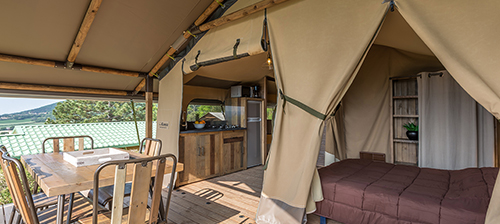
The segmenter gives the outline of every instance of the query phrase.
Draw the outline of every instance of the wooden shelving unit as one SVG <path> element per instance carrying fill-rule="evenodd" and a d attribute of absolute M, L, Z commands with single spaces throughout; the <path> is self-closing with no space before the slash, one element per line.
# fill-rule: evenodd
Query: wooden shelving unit
<path fill-rule="evenodd" d="M 418 166 L 418 154 L 419 140 L 409 140 L 406 135 L 406 129 L 402 126 L 409 122 L 414 122 L 418 123 L 419 116 L 418 105 L 418 88 L 417 77 L 404 77 L 400 78 L 390 78 L 391 88 L 391 135 L 391 145 L 394 157 L 394 164 L 401 164 Z"/>
<path fill-rule="evenodd" d="M 418 115 L 393 115 L 394 118 L 417 118 L 420 116 Z"/>
<path fill-rule="evenodd" d="M 393 96 L 393 99 L 418 99 L 418 96 L 414 95 L 410 96 Z"/>

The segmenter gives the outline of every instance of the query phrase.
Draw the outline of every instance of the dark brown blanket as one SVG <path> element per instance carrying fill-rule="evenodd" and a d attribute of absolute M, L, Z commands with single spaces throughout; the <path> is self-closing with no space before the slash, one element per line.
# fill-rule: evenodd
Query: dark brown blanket
<path fill-rule="evenodd" d="M 319 170 L 323 190 L 324 200 L 317 203 L 317 210 L 315 214 L 348 224 L 361 223 L 378 223 L 382 224 L 399 223 L 434 223 L 439 224 L 484 223 L 486 212 L 498 172 L 498 168 L 471 168 L 453 171 L 424 168 L 363 160 L 348 159 L 323 168 Z"/>

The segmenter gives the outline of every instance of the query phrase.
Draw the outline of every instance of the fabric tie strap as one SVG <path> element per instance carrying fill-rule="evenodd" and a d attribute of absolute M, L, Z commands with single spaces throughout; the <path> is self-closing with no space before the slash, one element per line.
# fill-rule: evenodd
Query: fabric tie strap
<path fill-rule="evenodd" d="M 196 38 L 196 35 L 192 34 L 189 30 L 184 31 L 186 32 L 193 37 Z"/>
<path fill-rule="evenodd" d="M 226 6 L 219 1 L 219 0 L 215 0 L 221 7 L 223 10 L 225 7 Z"/>
<path fill-rule="evenodd" d="M 175 62 L 175 58 L 167 53 L 166 55 L 172 60 Z"/>
<path fill-rule="evenodd" d="M 237 39 L 235 45 L 233 47 L 233 55 L 234 59 L 238 59 L 237 50 L 240 43 L 240 39 Z"/>
<path fill-rule="evenodd" d="M 288 96 L 283 93 L 281 89 L 280 88 L 279 92 L 282 100 L 284 100 L 283 105 L 284 108 L 287 101 L 296 106 L 321 120 L 325 120 L 328 116 L 308 106 L 303 103 Z"/>
<path fill-rule="evenodd" d="M 279 93 L 281 98 L 284 102 L 283 103 L 283 109 L 288 101 L 289 102 L 294 105 L 298 107 L 308 113 L 314 116 L 323 121 L 324 121 L 328 118 L 332 118 L 333 117 L 340 106 L 340 104 L 336 107 L 333 113 L 329 116 L 322 113 L 308 106 L 303 103 L 288 96 L 283 93 L 281 89 L 280 88 Z M 269 155 L 268 155 L 264 166 L 264 170 L 266 170 L 268 166 L 269 160 Z"/>

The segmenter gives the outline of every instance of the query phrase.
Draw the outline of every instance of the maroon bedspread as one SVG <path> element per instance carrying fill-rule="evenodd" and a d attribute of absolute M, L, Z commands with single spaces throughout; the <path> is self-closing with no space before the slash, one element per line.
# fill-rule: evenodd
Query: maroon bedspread
<path fill-rule="evenodd" d="M 317 203 L 317 209 L 316 214 L 347 224 L 356 223 L 378 223 L 382 224 L 399 223 L 426 223 L 447 224 L 470 223 L 484 223 L 486 212 L 498 172 L 498 168 L 474 168 L 452 171 L 423 168 L 362 160 L 349 159 L 330 165 L 319 170 L 323 189 L 324 200 Z"/>

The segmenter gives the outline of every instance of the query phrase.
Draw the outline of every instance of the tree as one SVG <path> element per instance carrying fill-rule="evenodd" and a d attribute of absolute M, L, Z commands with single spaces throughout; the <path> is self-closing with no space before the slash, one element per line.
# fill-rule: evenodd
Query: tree
<path fill-rule="evenodd" d="M 187 110 L 187 121 L 195 121 L 197 114 L 199 118 L 200 118 L 209 112 L 222 112 L 222 110 L 221 106 L 203 105 L 197 105 L 189 104 Z"/>
<path fill-rule="evenodd" d="M 55 119 L 48 118 L 45 123 L 48 124 L 57 124 L 80 123 L 112 122 L 125 121 L 134 121 L 132 107 L 130 102 L 97 101 L 85 100 L 67 100 L 59 103 L 58 102 L 52 113 Z M 136 117 L 138 121 L 145 121 L 145 103 L 135 103 Z M 153 120 L 156 120 L 157 112 L 157 104 L 153 104 Z"/>

